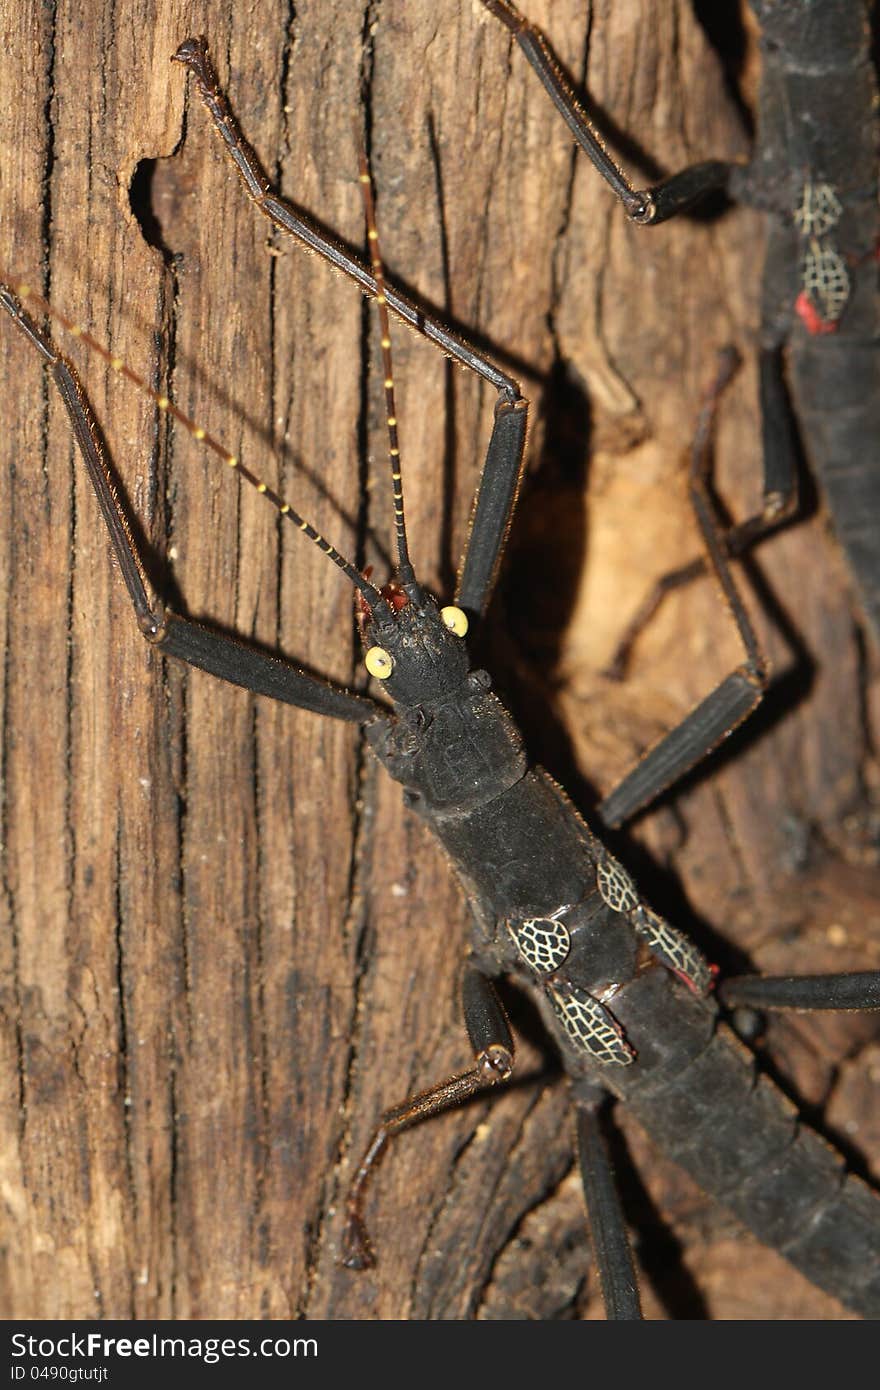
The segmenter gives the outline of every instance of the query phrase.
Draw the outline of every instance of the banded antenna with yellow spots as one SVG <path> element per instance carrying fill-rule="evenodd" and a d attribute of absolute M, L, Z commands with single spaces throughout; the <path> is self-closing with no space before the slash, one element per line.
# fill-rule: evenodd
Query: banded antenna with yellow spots
<path fill-rule="evenodd" d="M 406 533 L 400 454 L 395 398 L 389 315 L 372 186 L 365 153 L 362 147 L 359 152 L 359 178 L 363 197 L 372 275 L 376 286 L 375 301 L 379 311 L 385 404 L 397 544 L 399 585 L 407 596 L 418 601 L 420 590 L 410 558 Z M 373 647 L 366 652 L 365 661 L 366 669 L 379 680 L 386 679 L 393 668 L 393 661 L 382 647 Z M 440 610 L 441 621 L 457 636 L 463 637 L 468 629 L 468 619 L 463 610 L 454 605 L 448 605 Z"/>
<path fill-rule="evenodd" d="M 37 305 L 49 318 L 58 323 L 73 337 L 81 341 L 106 361 L 116 375 L 124 377 L 153 400 L 160 411 L 169 415 L 184 427 L 191 436 L 219 458 L 272 504 L 281 516 L 289 520 L 325 554 L 335 563 L 357 588 L 372 613 L 386 619 L 391 616 L 391 607 L 378 588 L 362 575 L 359 570 L 313 527 L 296 509 L 250 469 L 220 441 L 187 415 L 166 395 L 156 391 L 145 379 L 88 332 L 61 312 L 28 284 L 2 272 L 2 283 L 10 288 L 19 298 Z"/>
<path fill-rule="evenodd" d="M 415 583 L 415 575 L 409 554 L 406 533 L 395 400 L 389 317 L 371 181 L 363 148 L 359 152 L 359 179 L 363 196 L 372 274 L 376 285 L 375 301 L 379 310 L 386 416 L 398 555 L 398 570 L 400 582 L 405 591 Z"/>

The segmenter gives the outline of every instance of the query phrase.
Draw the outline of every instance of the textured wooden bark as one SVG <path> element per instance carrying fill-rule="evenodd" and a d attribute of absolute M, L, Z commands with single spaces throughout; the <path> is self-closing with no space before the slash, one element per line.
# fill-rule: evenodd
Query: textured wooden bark
<path fill-rule="evenodd" d="M 2 673 L 2 1146 L 5 1317 L 565 1317 L 597 1313 L 562 1078 L 538 1081 L 540 1046 L 523 1041 L 525 1080 L 398 1141 L 377 1178 L 369 1208 L 379 1268 L 360 1277 L 336 1264 L 346 1178 L 383 1106 L 468 1062 L 455 985 L 467 939 L 467 909 L 441 857 L 364 754 L 355 729 L 250 698 L 146 650 L 133 621 L 62 412 L 32 352 L 1 323 L 3 429 L 0 613 L 7 659 Z M 171 53 L 188 32 L 207 31 L 223 81 L 271 176 L 285 193 L 353 243 L 362 242 L 353 122 L 368 129 L 389 273 L 484 338 L 532 396 L 534 409 L 526 489 L 493 625 L 500 675 L 537 751 L 589 814 L 592 799 L 739 658 L 709 584 L 671 599 L 639 646 L 630 679 L 620 688 L 598 674 L 651 579 L 698 548 L 684 489 L 685 450 L 716 347 L 741 345 L 747 364 L 725 403 L 719 437 L 721 486 L 741 515 L 758 492 L 753 350 L 760 218 L 739 212 L 645 232 L 628 227 L 502 31 L 469 0 L 260 6 L 260 29 L 227 5 L 34 5 L 10 0 L 0 59 L 1 255 L 293 497 L 324 533 L 361 560 L 388 543 L 389 521 L 374 319 L 357 292 L 315 259 L 273 237 L 244 197 Z M 764 548 L 757 564 L 801 646 L 796 675 L 770 701 L 760 734 L 619 844 L 658 907 L 693 930 L 723 964 L 877 966 L 877 875 L 852 821 L 868 778 L 873 654 L 862 657 L 842 565 L 820 512 Z M 157 589 L 345 684 L 359 680 L 350 591 L 323 560 L 179 434 L 159 426 L 149 403 L 76 356 L 143 532 Z M 626 154 L 667 168 L 748 149 L 718 61 L 685 2 L 528 0 L 614 130 L 632 135 Z M 654 1316 L 836 1316 L 840 1313 L 627 1131 L 651 1194 L 628 1199 L 645 1228 L 646 1303 Z M 411 543 L 422 577 L 446 593 L 491 421 L 491 394 L 403 330 L 394 333 Z M 870 1118 L 878 1048 L 865 1021 L 775 1025 L 771 1055 L 867 1163 L 880 1138 Z M 798 663 L 761 599 L 749 601 L 783 674 Z M 656 1209 L 668 1213 L 684 1256 L 659 1247 Z"/>

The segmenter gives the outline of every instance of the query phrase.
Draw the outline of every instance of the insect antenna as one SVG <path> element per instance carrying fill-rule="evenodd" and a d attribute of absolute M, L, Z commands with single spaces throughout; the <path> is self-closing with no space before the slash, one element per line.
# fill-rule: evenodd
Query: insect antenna
<path fill-rule="evenodd" d="M 159 410 L 171 416 L 183 426 L 191 436 L 218 457 L 271 503 L 281 516 L 289 520 L 331 560 L 358 589 L 372 612 L 383 617 L 391 616 L 389 606 L 378 589 L 308 521 L 288 502 L 248 467 L 220 441 L 180 409 L 168 396 L 157 391 L 140 375 L 87 331 L 46 300 L 28 284 L 3 275 L 3 281 L 19 298 L 31 300 L 50 318 L 58 323 L 73 337 L 83 342 L 108 363 L 114 373 L 127 379 L 154 401 Z"/>
<path fill-rule="evenodd" d="M 394 386 L 389 317 L 373 192 L 365 152 L 359 148 L 359 180 L 362 191 L 372 272 L 376 286 L 375 301 L 378 307 L 380 322 L 386 420 L 389 442 L 389 452 L 398 555 L 398 571 L 401 585 L 411 598 L 418 598 L 419 591 L 409 553 L 406 533 Z"/>

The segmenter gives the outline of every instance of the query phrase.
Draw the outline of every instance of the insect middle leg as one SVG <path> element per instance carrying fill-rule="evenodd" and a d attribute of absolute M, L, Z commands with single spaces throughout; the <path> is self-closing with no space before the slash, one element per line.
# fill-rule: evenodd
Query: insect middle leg
<path fill-rule="evenodd" d="M 607 825 L 618 826 L 647 805 L 711 753 L 755 709 L 762 698 L 767 683 L 767 667 L 758 640 L 735 583 L 727 558 L 724 534 L 709 485 L 712 425 L 718 401 L 739 362 L 735 354 L 730 351 L 723 354 L 719 372 L 707 395 L 692 449 L 691 498 L 705 547 L 705 564 L 716 577 L 746 654 L 743 664 L 718 684 L 679 725 L 669 732 L 600 804 L 599 813 Z"/>
<path fill-rule="evenodd" d="M 432 1116 L 460 1103 L 488 1088 L 507 1080 L 513 1074 L 514 1044 L 505 1013 L 492 982 L 477 969 L 467 966 L 462 982 L 462 1004 L 466 1027 L 475 1057 L 475 1064 L 470 1070 L 455 1075 L 391 1107 L 382 1115 L 356 1171 L 347 1199 L 347 1219 L 343 1242 L 343 1263 L 353 1269 L 364 1269 L 376 1263 L 364 1221 L 363 1209 L 367 1186 L 392 1137 Z"/>
<path fill-rule="evenodd" d="M 343 1263 L 352 1269 L 365 1269 L 376 1262 L 364 1219 L 364 1203 L 369 1183 L 392 1137 L 509 1079 L 513 1072 L 514 1044 L 506 1017 L 492 981 L 473 965 L 467 965 L 462 982 L 462 1004 L 466 1027 L 476 1060 L 471 1070 L 455 1075 L 389 1108 L 382 1116 L 359 1163 L 347 1197 L 347 1219 L 343 1239 Z M 641 1317 L 639 1294 L 626 1227 L 599 1118 L 602 1096 L 592 1104 L 581 1098 L 577 1106 L 577 1131 L 580 1169 L 606 1312 L 609 1319 L 637 1319 Z"/>

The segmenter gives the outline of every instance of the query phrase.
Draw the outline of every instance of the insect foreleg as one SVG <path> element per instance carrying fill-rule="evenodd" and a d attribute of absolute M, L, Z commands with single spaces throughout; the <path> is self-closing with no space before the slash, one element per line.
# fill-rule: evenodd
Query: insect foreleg
<path fill-rule="evenodd" d="M 151 639 L 164 654 L 182 660 L 227 682 L 261 695 L 324 715 L 364 724 L 382 714 L 380 707 L 372 700 L 337 687 L 304 671 L 287 661 L 251 647 L 236 638 L 180 617 L 165 609 L 161 631 Z"/>
<path fill-rule="evenodd" d="M 338 240 L 274 191 L 252 147 L 246 139 L 220 86 L 209 56 L 205 37 L 185 39 L 172 59 L 185 67 L 193 76 L 203 101 L 249 196 L 260 212 L 281 230 L 298 240 L 356 283 L 365 294 L 376 297 L 376 281 L 369 267 Z M 412 328 L 460 364 L 474 371 L 511 402 L 521 399 L 518 383 L 462 336 L 453 332 L 443 323 L 387 281 L 385 288 L 389 308 Z"/>
<path fill-rule="evenodd" d="M 636 191 L 608 153 L 556 62 L 545 36 L 506 0 L 483 0 L 484 5 L 513 35 L 580 146 L 624 206 L 628 216 L 639 224 L 656 225 L 685 211 L 708 194 L 731 187 L 732 195 L 742 198 L 750 176 L 749 168 L 723 161 L 705 161 L 679 171 L 647 189 Z M 775 263 L 781 258 L 768 255 L 762 317 L 765 339 L 760 361 L 764 480 L 761 510 L 730 530 L 725 542 L 729 553 L 735 554 L 772 531 L 795 510 L 797 503 L 797 453 L 791 407 L 783 373 L 782 348 L 790 330 L 794 293 L 779 297 L 779 284 L 787 284 L 786 265 L 791 258 L 787 249 L 781 266 Z M 651 596 L 644 606 L 652 614 L 664 592 L 686 580 L 678 570 L 675 579 Z"/>
<path fill-rule="evenodd" d="M 141 632 L 164 655 L 173 656 L 225 680 L 257 693 L 329 716 L 360 723 L 368 722 L 383 713 L 375 701 L 331 685 L 286 661 L 250 647 L 238 639 L 177 615 L 148 597 L 146 570 L 100 439 L 100 432 L 88 399 L 70 364 L 59 353 L 6 287 L 0 284 L 0 305 L 43 358 L 51 372 L 71 422 L 73 432 L 108 529 L 113 550 L 122 572 Z"/>
<path fill-rule="evenodd" d="M 758 511 L 723 531 L 719 525 L 719 541 L 728 557 L 735 558 L 774 532 L 796 512 L 799 500 L 798 475 L 798 449 L 790 403 L 784 376 L 782 347 L 763 347 L 759 355 L 759 372 L 762 430 L 762 454 L 764 474 L 762 503 Z M 685 565 L 661 575 L 627 624 L 605 673 L 610 679 L 623 680 L 634 645 L 654 617 L 666 595 L 709 573 L 709 563 L 706 555 L 700 555 Z"/>
<path fill-rule="evenodd" d="M 484 613 L 492 593 L 516 502 L 522 473 L 527 417 L 527 402 L 511 403 L 501 399 L 496 409 L 494 426 L 474 503 L 471 524 L 455 602 L 465 610 L 480 615 Z"/>
<path fill-rule="evenodd" d="M 463 337 L 454 333 L 383 278 L 383 288 L 388 307 L 425 338 L 439 345 L 445 353 L 492 385 L 499 394 L 493 430 L 473 507 L 470 532 L 455 602 L 475 616 L 483 614 L 491 596 L 518 492 L 522 469 L 528 407 L 517 382 Z M 247 141 L 218 82 L 204 38 L 186 39 L 174 56 L 193 76 L 203 101 L 248 194 L 260 212 L 284 232 L 300 241 L 354 281 L 364 293 L 376 297 L 376 275 L 356 256 L 274 192 L 251 145 Z"/>
<path fill-rule="evenodd" d="M 653 225 L 675 216 L 714 189 L 723 189 L 732 201 L 770 214 L 762 296 L 760 366 L 764 492 L 761 512 L 732 529 L 727 548 L 735 554 L 773 530 L 797 509 L 798 437 L 819 476 L 834 525 L 874 634 L 880 631 L 880 601 L 875 520 L 880 502 L 880 481 L 870 447 L 876 437 L 878 338 L 876 255 L 878 238 L 876 76 L 870 45 L 869 5 L 820 0 L 804 5 L 752 2 L 761 30 L 762 72 L 754 153 L 748 164 L 710 161 L 681 170 L 652 187 L 636 191 L 604 147 L 540 30 L 520 15 L 509 0 L 481 0 L 512 35 L 579 144 L 636 224 Z M 620 669 L 622 655 L 611 666 Z"/>

